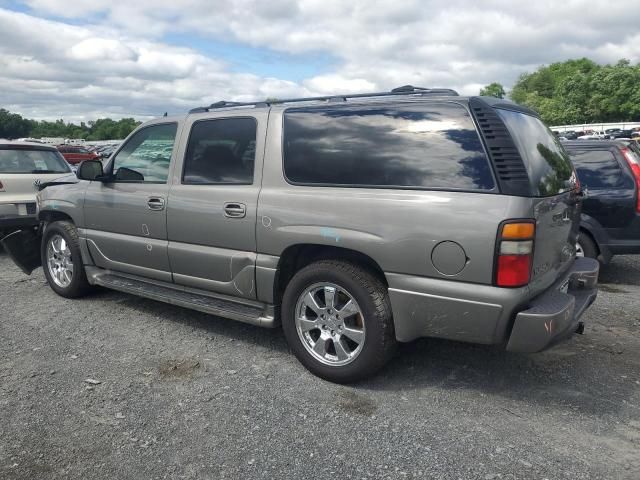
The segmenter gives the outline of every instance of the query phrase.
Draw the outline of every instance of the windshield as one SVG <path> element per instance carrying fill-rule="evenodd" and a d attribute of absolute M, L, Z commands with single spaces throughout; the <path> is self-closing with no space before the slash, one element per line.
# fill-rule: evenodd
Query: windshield
<path fill-rule="evenodd" d="M 31 173 L 67 173 L 71 171 L 69 166 L 59 152 L 48 150 L 29 150 L 21 148 L 19 149 L 0 149 L 0 173 L 26 174 Z"/>
<path fill-rule="evenodd" d="M 557 195 L 570 190 L 576 186 L 576 178 L 572 164 L 568 155 L 557 138 L 552 133 L 539 119 L 533 116 L 515 111 L 497 108 L 496 111 L 505 123 L 512 135 L 526 166 L 532 185 L 534 195 L 543 197 Z"/>

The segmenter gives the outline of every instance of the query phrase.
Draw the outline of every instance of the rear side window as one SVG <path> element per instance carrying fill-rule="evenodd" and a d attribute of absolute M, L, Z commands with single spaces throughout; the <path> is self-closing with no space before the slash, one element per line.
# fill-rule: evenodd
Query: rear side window
<path fill-rule="evenodd" d="M 411 104 L 287 109 L 284 115 L 284 172 L 289 182 L 302 184 L 476 190 L 492 190 L 495 186 L 493 175 L 474 125 L 466 109 L 460 105 L 451 103 Z"/>
<path fill-rule="evenodd" d="M 200 121 L 193 125 L 189 139 L 185 160 L 183 179 L 183 184 L 253 184 L 256 143 L 256 130 L 257 126 L 255 118 L 230 118 Z"/>
<path fill-rule="evenodd" d="M 623 172 L 613 153 L 607 150 L 598 150 L 576 151 L 571 150 L 569 153 L 575 166 L 578 177 L 582 185 L 590 189 L 603 189 L 621 187 L 624 185 L 624 179 Z"/>
<path fill-rule="evenodd" d="M 532 186 L 534 196 L 553 196 L 570 190 L 575 187 L 575 181 L 574 170 L 569 156 L 553 133 L 536 117 L 520 112 L 496 108 L 496 111 L 505 123 L 524 161 Z"/>
<path fill-rule="evenodd" d="M 29 173 L 40 174 L 49 173 L 67 173 L 71 171 L 69 166 L 59 152 L 50 150 L 31 150 L 19 148 L 21 149 L 0 149 L 0 173 L 19 173 L 24 174 Z"/>

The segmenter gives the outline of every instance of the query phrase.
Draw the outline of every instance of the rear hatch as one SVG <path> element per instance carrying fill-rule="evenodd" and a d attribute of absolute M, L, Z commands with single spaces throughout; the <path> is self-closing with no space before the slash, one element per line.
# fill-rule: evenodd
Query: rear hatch
<path fill-rule="evenodd" d="M 69 174 L 71 169 L 59 152 L 45 148 L 35 148 L 30 146 L 0 145 L 0 215 L 16 215 L 35 214 L 36 184 L 48 182 Z"/>
<path fill-rule="evenodd" d="M 507 127 L 524 163 L 530 182 L 531 189 L 530 194 L 531 202 L 530 216 L 536 220 L 536 232 L 530 286 L 532 293 L 536 294 L 549 287 L 568 269 L 575 259 L 575 246 L 579 232 L 581 201 L 577 179 L 574 168 L 568 155 L 558 140 L 539 118 L 519 111 L 497 108 L 496 111 Z"/>

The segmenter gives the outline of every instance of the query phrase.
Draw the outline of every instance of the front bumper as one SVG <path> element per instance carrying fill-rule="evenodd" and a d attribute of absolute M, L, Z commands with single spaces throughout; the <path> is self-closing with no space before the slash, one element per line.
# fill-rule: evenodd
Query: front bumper
<path fill-rule="evenodd" d="M 599 268 L 598 260 L 587 258 L 577 258 L 570 271 L 559 281 L 553 286 L 530 302 L 530 308 L 517 314 L 514 323 L 507 345 L 507 350 L 517 352 L 538 352 L 548 348 L 571 336 L 579 328 L 579 320 L 583 313 L 593 302 L 597 295 L 597 280 Z M 566 292 L 562 288 L 566 286 Z"/>

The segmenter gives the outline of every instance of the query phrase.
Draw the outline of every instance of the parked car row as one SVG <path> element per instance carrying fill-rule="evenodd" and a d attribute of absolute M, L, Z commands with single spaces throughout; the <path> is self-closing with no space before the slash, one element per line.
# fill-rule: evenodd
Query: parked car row
<path fill-rule="evenodd" d="M 589 130 L 585 131 L 575 131 L 571 130 L 562 132 L 554 131 L 554 134 L 562 140 L 591 140 L 610 139 L 608 140 L 617 139 L 629 139 L 640 138 L 640 128 L 629 129 L 613 128 L 602 131 Z"/>
<path fill-rule="evenodd" d="M 120 144 L 120 142 L 114 142 L 114 143 L 95 145 L 88 145 L 88 148 L 97 155 L 104 160 L 108 159 L 115 151 Z"/>

